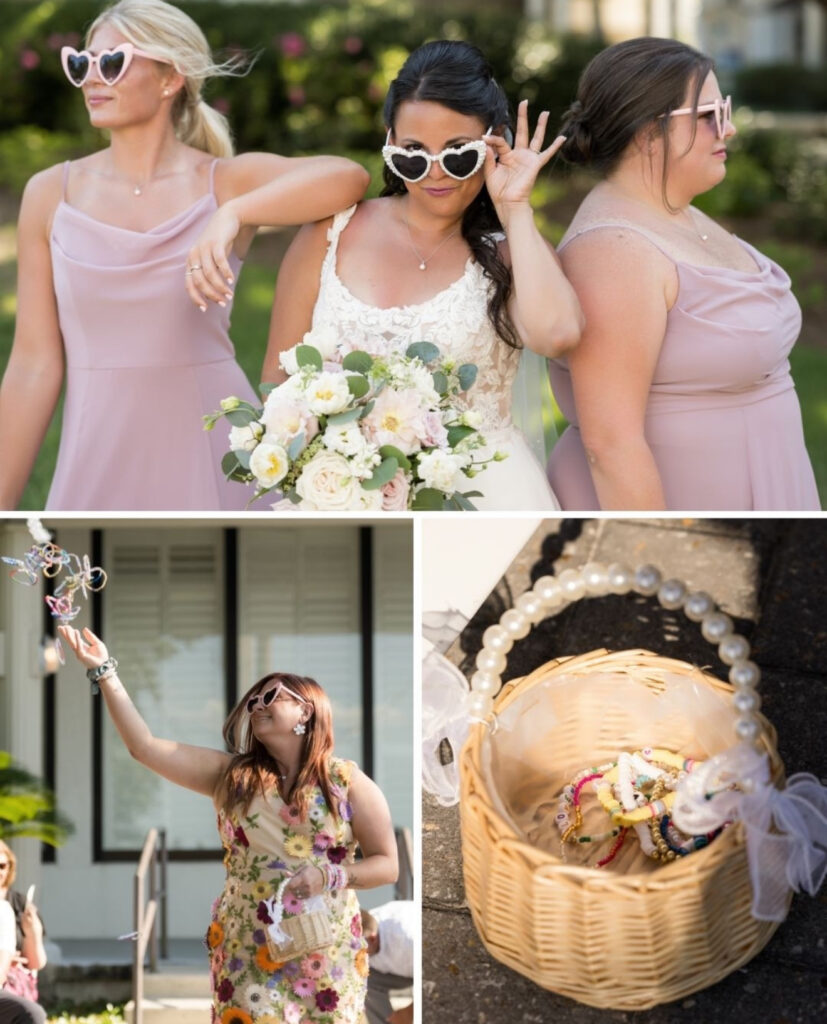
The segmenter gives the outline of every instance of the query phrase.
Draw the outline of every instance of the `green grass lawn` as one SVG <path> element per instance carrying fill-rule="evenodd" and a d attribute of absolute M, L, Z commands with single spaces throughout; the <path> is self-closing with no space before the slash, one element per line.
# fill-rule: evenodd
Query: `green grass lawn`
<path fill-rule="evenodd" d="M 232 335 L 240 363 L 254 387 L 258 385 L 267 336 L 272 298 L 277 269 L 272 253 L 273 247 L 265 245 L 254 249 L 240 277 L 232 316 Z M 808 448 L 816 473 L 822 504 L 827 508 L 827 350 L 800 344 L 795 349 L 792 360 L 793 373 L 802 407 Z M 23 510 L 43 510 L 58 448 L 60 413 L 58 408 L 20 506 Z M 11 345 L 14 321 L 15 268 L 11 260 L 0 264 L 0 367 L 5 367 Z M 807 317 L 808 296 L 801 296 Z M 564 424 L 558 419 L 558 434 Z"/>

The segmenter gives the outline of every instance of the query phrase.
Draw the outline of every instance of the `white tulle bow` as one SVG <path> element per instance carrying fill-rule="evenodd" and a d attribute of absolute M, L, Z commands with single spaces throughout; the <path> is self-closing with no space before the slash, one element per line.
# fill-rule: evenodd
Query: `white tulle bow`
<path fill-rule="evenodd" d="M 786 917 L 789 891 L 816 893 L 827 872 L 827 789 L 812 775 L 801 773 L 791 776 L 782 791 L 772 784 L 768 757 L 746 744 L 739 745 L 697 766 L 679 785 L 672 817 L 677 827 L 686 833 L 697 835 L 712 831 L 727 822 L 742 820 L 746 830 L 746 846 L 753 893 L 752 915 L 761 920 L 781 921 Z"/>
<path fill-rule="evenodd" d="M 458 669 L 437 651 L 430 651 L 423 661 L 422 704 L 422 786 L 446 807 L 456 804 L 459 798 L 459 778 L 458 763 L 460 751 L 467 738 L 470 726 L 467 704 L 469 689 L 466 679 Z M 443 764 L 440 755 L 440 747 L 443 740 L 447 741 L 453 755 L 451 763 Z"/>

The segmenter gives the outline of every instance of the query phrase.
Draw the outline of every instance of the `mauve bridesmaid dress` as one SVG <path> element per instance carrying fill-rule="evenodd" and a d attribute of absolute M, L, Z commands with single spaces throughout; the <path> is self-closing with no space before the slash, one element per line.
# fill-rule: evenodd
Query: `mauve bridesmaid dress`
<path fill-rule="evenodd" d="M 758 264 L 755 272 L 694 265 L 674 260 L 679 276 L 679 295 L 667 318 L 667 329 L 653 376 L 645 418 L 645 435 L 661 475 L 668 510 L 820 510 L 820 504 L 812 467 L 805 447 L 800 408 L 787 358 L 800 332 L 801 313 L 784 270 L 749 244 L 741 242 Z M 551 484 L 564 510 L 598 510 L 599 506 L 577 424 L 571 376 L 564 360 L 553 360 L 550 371 L 553 393 L 570 424 L 554 447 L 548 466 Z M 655 236 L 625 222 L 590 225 L 584 232 L 611 225 L 635 231 L 661 248 Z"/>
<path fill-rule="evenodd" d="M 228 333 L 231 310 L 211 303 L 204 314 L 191 303 L 184 287 L 185 257 L 217 207 L 210 168 L 210 191 L 185 210 L 144 233 L 105 224 L 70 206 L 64 199 L 69 163 L 64 170 L 64 197 L 56 211 L 50 240 L 55 290 L 66 357 L 66 391 L 58 459 L 46 507 L 50 510 L 243 510 L 250 496 L 247 488 L 224 480 L 220 463 L 227 446 L 228 427 L 222 422 L 210 434 L 203 430 L 202 416 L 217 409 L 221 399 L 232 394 L 256 403 L 256 395 L 236 360 Z M 241 261 L 231 255 L 232 272 L 237 276 Z"/>

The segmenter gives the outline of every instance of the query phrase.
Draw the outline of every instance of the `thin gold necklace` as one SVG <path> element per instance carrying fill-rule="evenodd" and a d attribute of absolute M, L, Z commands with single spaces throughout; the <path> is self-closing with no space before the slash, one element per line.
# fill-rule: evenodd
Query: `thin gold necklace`
<path fill-rule="evenodd" d="M 419 271 L 426 271 L 427 262 L 432 259 L 441 248 L 453 237 L 458 233 L 461 227 L 461 223 L 448 235 L 444 238 L 434 250 L 426 257 L 421 254 L 414 244 L 405 208 L 403 211 L 403 217 L 407 232 L 410 246 L 417 257 L 419 261 Z"/>

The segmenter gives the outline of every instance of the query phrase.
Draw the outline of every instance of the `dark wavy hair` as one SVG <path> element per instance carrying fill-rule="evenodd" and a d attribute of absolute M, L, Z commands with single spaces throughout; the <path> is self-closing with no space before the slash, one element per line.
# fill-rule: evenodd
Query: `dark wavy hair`
<path fill-rule="evenodd" d="M 276 787 L 281 791 L 277 762 L 253 733 L 246 706 L 249 699 L 280 681 L 313 705 L 313 713 L 307 721 L 298 776 L 290 790 L 282 793 L 285 803 L 295 805 L 303 817 L 306 812 L 311 789 L 315 784 L 320 787 L 330 811 L 338 820 L 338 801 L 333 798 L 329 769 L 329 760 L 333 750 L 334 739 L 330 701 L 323 689 L 313 679 L 288 673 L 276 672 L 264 676 L 247 691 L 227 718 L 223 728 L 223 737 L 233 755 L 215 788 L 215 803 L 228 814 L 238 807 L 245 815 L 256 794 L 264 795 L 267 790 Z"/>
<path fill-rule="evenodd" d="M 477 47 L 462 41 L 437 40 L 427 43 L 412 52 L 390 87 L 384 106 L 384 119 L 387 127 L 394 129 L 398 108 L 404 101 L 431 101 L 464 115 L 477 117 L 486 128 L 513 130 L 513 120 L 505 93 L 496 81 L 489 63 Z M 512 348 L 521 348 L 521 343 L 506 308 L 512 289 L 512 272 L 501 256 L 498 246 L 492 235 L 503 230 L 487 189 L 484 184 L 480 192 L 464 212 L 461 225 L 462 235 L 485 274 L 493 284 L 487 307 L 488 316 L 499 337 Z M 382 196 L 404 195 L 407 190 L 403 180 L 384 167 Z"/>
<path fill-rule="evenodd" d="M 695 87 L 690 105 L 695 108 L 706 77 L 714 68 L 714 62 L 702 53 L 676 40 L 651 37 L 641 37 L 613 45 L 597 54 L 586 67 L 579 80 L 577 98 L 564 116 L 559 132 L 567 138 L 559 152 L 568 163 L 589 166 L 604 175 L 610 174 L 617 166 L 627 148 L 641 129 L 648 127 L 663 141 L 664 160 L 662 191 L 665 200 L 669 142 L 669 112 L 682 107 L 688 88 Z"/>

